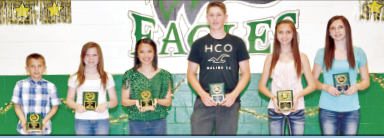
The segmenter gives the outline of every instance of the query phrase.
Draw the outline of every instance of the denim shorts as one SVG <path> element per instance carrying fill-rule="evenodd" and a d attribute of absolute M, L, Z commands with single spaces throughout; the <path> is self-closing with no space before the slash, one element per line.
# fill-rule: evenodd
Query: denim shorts
<path fill-rule="evenodd" d="M 284 135 L 284 132 L 286 124 L 286 120 L 288 121 L 289 133 L 291 135 L 303 135 L 304 131 L 305 121 L 305 113 L 304 109 L 300 110 L 298 110 L 295 112 L 288 115 L 281 114 L 277 114 L 274 110 L 275 109 L 268 109 L 269 120 L 270 132 L 271 135 Z"/>
<path fill-rule="evenodd" d="M 320 108 L 319 111 L 319 116 L 321 128 L 323 135 L 336 135 L 340 132 L 341 135 L 356 135 L 358 130 L 360 115 L 360 114 L 359 110 L 352 111 L 348 112 L 340 112 L 332 111 Z"/>
<path fill-rule="evenodd" d="M 129 120 L 129 131 L 130 135 L 166 135 L 167 131 L 166 123 L 166 119 L 164 118 L 162 119 L 150 121 L 141 121 Z"/>
<path fill-rule="evenodd" d="M 110 125 L 109 123 L 109 119 L 91 120 L 75 119 L 75 131 L 76 135 L 109 135 L 109 129 Z"/>

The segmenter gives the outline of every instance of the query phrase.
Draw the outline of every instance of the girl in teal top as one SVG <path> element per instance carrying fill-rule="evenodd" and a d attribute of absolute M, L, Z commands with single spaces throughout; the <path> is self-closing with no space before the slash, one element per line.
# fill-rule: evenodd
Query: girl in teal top
<path fill-rule="evenodd" d="M 167 107 L 171 105 L 171 74 L 165 70 L 157 67 L 157 55 L 156 44 L 151 39 L 143 38 L 137 42 L 135 50 L 134 61 L 134 67 L 131 69 L 125 72 L 122 82 L 122 105 L 127 107 L 129 118 L 129 130 L 131 135 L 165 135 L 167 130 L 166 125 Z"/>
<path fill-rule="evenodd" d="M 360 116 L 359 108 L 360 108 L 357 90 L 363 90 L 369 87 L 369 77 L 367 63 L 367 58 L 364 51 L 358 47 L 353 47 L 351 29 L 349 22 L 344 16 L 334 16 L 329 21 L 327 25 L 325 48 L 322 48 L 317 51 L 313 72 L 314 77 L 316 80 L 316 88 L 322 90 L 319 105 L 320 108 L 319 113 L 320 123 L 323 135 L 336 135 L 339 133 L 342 135 L 356 135 L 358 128 Z M 318 80 L 321 72 L 323 70 L 323 78 L 324 82 L 322 83 Z M 357 83 L 358 70 L 360 70 L 361 82 Z"/>

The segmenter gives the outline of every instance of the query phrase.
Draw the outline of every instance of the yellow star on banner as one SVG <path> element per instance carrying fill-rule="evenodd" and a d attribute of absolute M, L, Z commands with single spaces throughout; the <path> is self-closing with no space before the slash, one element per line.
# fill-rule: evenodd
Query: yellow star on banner
<path fill-rule="evenodd" d="M 57 6 L 55 1 L 52 6 L 53 7 L 49 7 L 48 9 L 50 12 L 50 16 L 56 15 L 57 16 L 61 15 L 59 13 L 59 11 L 64 7 Z"/>
<path fill-rule="evenodd" d="M 367 6 L 371 9 L 372 9 L 373 12 L 380 13 L 380 9 L 383 5 L 378 4 L 376 1 L 377 0 L 374 1 Z"/>
<path fill-rule="evenodd" d="M 19 8 L 15 8 L 15 9 L 17 13 L 17 17 L 22 17 L 20 16 L 27 17 L 27 13 L 29 10 L 29 8 L 25 8 L 24 3 L 22 3 Z"/>

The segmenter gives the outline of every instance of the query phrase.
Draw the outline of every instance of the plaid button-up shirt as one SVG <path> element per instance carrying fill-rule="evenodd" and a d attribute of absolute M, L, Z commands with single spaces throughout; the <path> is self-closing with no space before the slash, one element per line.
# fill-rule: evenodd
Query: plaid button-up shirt
<path fill-rule="evenodd" d="M 52 106 L 59 105 L 61 104 L 59 96 L 55 85 L 47 80 L 41 79 L 37 82 L 33 81 L 30 76 L 29 78 L 22 80 L 21 80 L 17 82 L 13 91 L 12 102 L 21 106 L 25 118 L 27 118 L 27 114 L 29 113 L 33 113 L 42 114 L 43 120 L 50 111 Z M 45 134 L 50 134 L 51 132 L 51 121 L 49 120 L 46 124 L 47 128 L 44 133 Z M 19 121 L 17 128 L 19 134 L 25 134 L 21 126 L 21 122 Z M 33 135 L 36 132 L 32 132 Z"/>

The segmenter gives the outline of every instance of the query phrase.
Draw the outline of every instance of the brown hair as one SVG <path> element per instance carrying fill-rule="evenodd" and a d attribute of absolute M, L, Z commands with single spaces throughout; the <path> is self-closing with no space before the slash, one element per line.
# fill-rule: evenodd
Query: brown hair
<path fill-rule="evenodd" d="M 345 37 L 346 41 L 347 53 L 347 57 L 350 67 L 355 68 L 355 59 L 353 49 L 352 37 L 351 32 L 351 28 L 349 23 L 347 19 L 343 16 L 333 16 L 328 22 L 326 32 L 325 42 L 324 59 L 324 64 L 326 68 L 327 71 L 332 68 L 333 62 L 333 60 L 335 56 L 334 52 L 335 50 L 335 44 L 333 39 L 330 35 L 330 27 L 333 22 L 337 20 L 341 20 L 343 22 L 345 29 L 346 35 Z"/>
<path fill-rule="evenodd" d="M 277 29 L 279 25 L 284 24 L 289 24 L 292 30 L 293 36 L 291 43 L 291 46 L 294 59 L 297 77 L 300 78 L 301 76 L 301 61 L 300 52 L 298 44 L 298 35 L 296 30 L 295 25 L 291 20 L 283 20 L 279 22 L 278 22 L 275 28 L 274 43 L 273 51 L 272 55 L 272 59 L 269 73 L 269 77 L 271 75 L 272 71 L 275 67 L 279 58 L 281 50 L 281 46 L 279 41 L 277 39 Z"/>
<path fill-rule="evenodd" d="M 87 50 L 91 48 L 96 48 L 98 52 L 99 58 L 99 62 L 97 66 L 98 73 L 100 74 L 101 84 L 103 85 L 104 89 L 106 89 L 106 85 L 108 78 L 108 77 L 105 71 L 104 70 L 104 66 L 103 55 L 100 47 L 97 43 L 93 42 L 89 42 L 85 44 L 84 44 L 81 51 L 81 57 L 80 55 L 81 60 L 78 71 L 73 75 L 77 75 L 77 77 L 76 81 L 80 82 L 79 83 L 78 87 L 82 85 L 83 84 L 85 80 L 85 76 L 84 72 L 85 68 L 84 58 L 86 55 Z"/>
<path fill-rule="evenodd" d="M 42 59 L 43 60 L 43 64 L 46 65 L 45 59 L 41 54 L 35 53 L 31 53 L 33 54 L 28 55 L 26 59 L 26 64 L 28 67 L 28 63 L 30 59 Z"/>
<path fill-rule="evenodd" d="M 206 13 L 208 14 L 210 8 L 213 7 L 218 7 L 223 11 L 224 15 L 226 15 L 226 11 L 227 13 L 226 8 L 226 7 L 224 3 L 217 1 L 213 1 L 215 2 L 210 2 L 207 7 Z"/>

